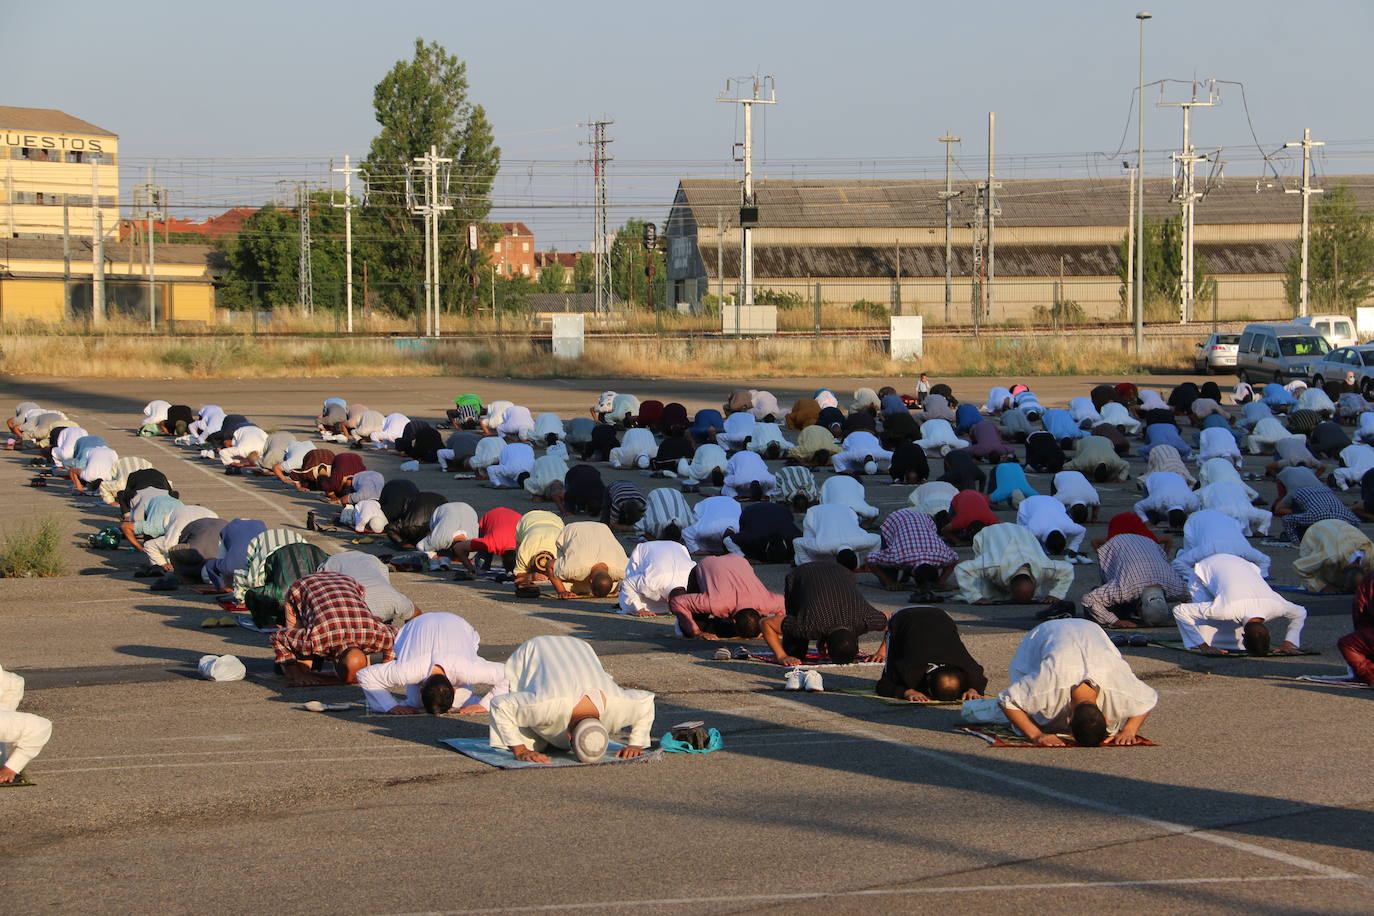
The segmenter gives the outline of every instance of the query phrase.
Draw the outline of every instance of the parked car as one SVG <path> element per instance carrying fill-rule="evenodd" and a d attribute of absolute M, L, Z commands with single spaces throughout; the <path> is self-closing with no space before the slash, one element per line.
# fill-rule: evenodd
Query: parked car
<path fill-rule="evenodd" d="M 1368 396 L 1374 389 L 1374 344 L 1349 347 L 1340 347 L 1331 351 L 1312 364 L 1312 374 L 1310 384 L 1320 388 L 1326 381 L 1343 381 L 1349 373 L 1354 373 L 1356 387 Z"/>
<path fill-rule="evenodd" d="M 1328 340 L 1332 347 L 1346 347 L 1359 344 L 1354 320 L 1347 316 L 1335 314 L 1323 314 L 1321 315 L 1312 315 L 1294 319 L 1294 324 L 1310 327 Z"/>
<path fill-rule="evenodd" d="M 1204 341 L 1196 344 L 1197 351 L 1194 356 L 1195 369 L 1198 373 L 1211 374 L 1219 370 L 1236 370 L 1238 346 L 1241 335 L 1233 333 L 1213 333 Z"/>
<path fill-rule="evenodd" d="M 1295 324 L 1273 323 L 1259 323 L 1246 326 L 1242 334 L 1237 355 L 1237 375 L 1242 380 L 1253 384 L 1274 381 L 1281 383 L 1296 378 L 1307 380 L 1312 376 L 1312 365 L 1332 349 L 1326 338 L 1316 333 L 1313 328 Z"/>

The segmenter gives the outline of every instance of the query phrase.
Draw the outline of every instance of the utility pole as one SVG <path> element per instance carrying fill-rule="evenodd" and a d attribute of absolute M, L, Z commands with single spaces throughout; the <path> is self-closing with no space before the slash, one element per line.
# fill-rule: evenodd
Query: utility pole
<path fill-rule="evenodd" d="M 1180 152 L 1169 157 L 1180 166 L 1179 187 L 1173 199 L 1181 205 L 1182 238 L 1181 243 L 1180 324 L 1192 320 L 1194 302 L 1194 249 L 1193 236 L 1195 203 L 1202 197 L 1195 191 L 1195 164 L 1208 158 L 1197 154 L 1191 142 L 1190 127 L 1191 110 L 1195 107 L 1212 107 L 1219 103 L 1214 80 L 1205 80 L 1209 94 L 1205 102 L 1198 99 L 1199 80 L 1191 80 L 1191 96 L 1189 101 L 1172 103 L 1159 102 L 1157 107 L 1180 107 L 1183 113 L 1182 147 Z"/>
<path fill-rule="evenodd" d="M 1300 285 L 1300 316 L 1307 316 L 1309 312 L 1309 231 L 1310 227 L 1309 208 L 1311 195 L 1324 193 L 1321 189 L 1312 188 L 1310 181 L 1310 161 L 1312 148 L 1324 146 L 1324 142 L 1312 141 L 1310 137 L 1310 128 L 1305 128 L 1302 141 L 1285 143 L 1284 148 L 1301 147 L 1303 151 L 1302 170 L 1302 185 L 1300 189 L 1286 189 L 1286 193 L 1298 193 L 1302 195 Z"/>
<path fill-rule="evenodd" d="M 727 79 L 725 89 L 717 101 L 743 105 L 744 135 L 740 159 L 743 163 L 743 177 L 740 213 L 741 243 L 741 297 L 743 307 L 754 305 L 753 282 L 753 251 L 752 232 L 758 221 L 758 211 L 753 182 L 753 166 L 752 107 L 756 104 L 776 104 L 776 91 L 774 79 L 771 75 L 751 76 L 752 91 L 749 96 L 729 97 L 732 89 L 740 89 L 743 80 L 735 78 Z M 767 98 L 761 94 L 766 88 Z"/>
<path fill-rule="evenodd" d="M 105 302 L 104 253 L 103 243 L 104 239 L 102 214 L 100 206 L 98 175 L 98 165 L 101 157 L 97 154 L 91 157 L 92 171 L 91 175 L 92 231 L 92 326 L 103 327 L 106 319 Z"/>
<path fill-rule="evenodd" d="M 307 186 L 303 182 L 297 186 L 297 202 L 299 237 L 298 266 L 298 302 L 306 314 L 313 314 L 313 269 L 311 249 L 310 205 Z"/>
<path fill-rule="evenodd" d="M 1128 162 L 1123 162 L 1123 167 L 1128 173 L 1128 213 L 1127 236 L 1128 246 L 1125 276 L 1125 302 L 1129 308 L 1134 302 L 1134 269 L 1136 242 L 1135 227 L 1136 199 L 1136 182 L 1138 169 L 1131 168 Z"/>
<path fill-rule="evenodd" d="M 1000 209 L 996 204 L 996 191 L 1002 185 L 994 180 L 995 121 L 995 112 L 988 112 L 988 148 L 986 205 L 987 219 L 987 250 L 985 294 L 986 302 L 985 316 L 991 318 L 994 296 L 995 262 L 995 218 L 1000 215 Z"/>
<path fill-rule="evenodd" d="M 416 166 L 407 173 L 407 194 L 411 211 L 423 215 L 425 223 L 425 250 L 426 274 L 424 283 L 425 293 L 425 336 L 437 337 L 440 333 L 440 258 L 438 225 L 440 213 L 451 209 L 448 193 L 451 158 L 439 157 L 436 146 L 432 145 L 426 155 L 414 159 Z M 422 204 L 414 193 L 412 176 L 415 171 L 421 172 L 424 180 L 424 199 Z"/>
<path fill-rule="evenodd" d="M 350 167 L 350 156 L 345 153 L 343 169 L 333 168 L 332 172 L 341 172 L 344 176 L 344 203 L 333 202 L 333 207 L 345 209 L 345 251 L 346 285 L 345 292 L 347 323 L 347 332 L 351 334 L 353 330 L 353 271 L 352 260 L 353 252 L 351 222 L 351 216 L 354 206 L 351 190 L 353 174 L 360 172 L 360 169 Z"/>
<path fill-rule="evenodd" d="M 982 183 L 978 183 L 975 188 L 973 229 L 972 238 L 971 291 L 971 310 L 975 337 L 979 336 L 982 316 L 983 288 L 983 263 L 984 227 L 986 196 L 986 186 Z"/>
<path fill-rule="evenodd" d="M 609 312 L 612 298 L 608 210 L 607 165 L 614 158 L 607 153 L 607 145 L 615 140 L 606 135 L 606 128 L 615 122 L 607 117 L 602 119 L 578 124 L 590 128 L 591 138 L 587 141 L 579 141 L 592 148 L 592 158 L 582 162 L 592 164 L 594 181 L 594 227 L 593 246 L 594 280 L 594 310 L 598 313 Z"/>
<path fill-rule="evenodd" d="M 1145 22 L 1153 17 L 1151 12 L 1142 10 L 1135 15 L 1139 25 L 1138 81 L 1137 107 L 1138 121 L 1137 177 L 1135 237 L 1139 253 L 1135 264 L 1134 339 L 1135 353 L 1138 359 L 1143 355 L 1143 330 L 1144 300 L 1143 267 L 1145 259 L 1145 251 L 1143 237 L 1144 213 L 1144 194 L 1145 174 L 1143 168 L 1144 128 L 1143 101 L 1144 69 L 1144 32 Z"/>
<path fill-rule="evenodd" d="M 952 199 L 961 195 L 963 191 L 955 192 L 952 188 L 952 144 L 960 142 L 961 138 L 953 135 L 948 129 L 945 135 L 937 139 L 946 146 L 945 163 L 945 190 L 939 193 L 939 198 L 945 202 L 945 278 L 944 298 L 945 308 L 944 319 L 947 326 L 951 320 L 952 284 Z"/>
<path fill-rule="evenodd" d="M 70 320 L 72 314 L 70 241 L 69 194 L 63 193 L 63 282 L 64 320 Z"/>
<path fill-rule="evenodd" d="M 154 219 L 161 219 L 165 221 L 167 217 L 164 205 L 165 187 L 153 184 L 153 170 L 150 166 L 147 170 L 147 182 L 134 188 L 135 210 L 140 211 L 146 221 L 147 244 L 146 285 L 148 295 L 149 321 L 150 330 L 156 330 L 157 302 L 155 272 L 155 244 Z"/>

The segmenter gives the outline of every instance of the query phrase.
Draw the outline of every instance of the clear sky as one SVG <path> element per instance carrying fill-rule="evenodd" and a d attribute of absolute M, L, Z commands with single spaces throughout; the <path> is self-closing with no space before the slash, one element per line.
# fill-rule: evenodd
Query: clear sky
<path fill-rule="evenodd" d="M 133 170 L 150 165 L 186 199 L 205 205 L 256 203 L 275 178 L 327 177 L 329 157 L 362 156 L 375 132 L 371 89 L 396 60 L 410 56 L 416 36 L 436 41 L 467 62 L 472 99 L 485 105 L 505 155 L 494 218 L 525 220 L 541 244 L 568 250 L 586 244 L 591 211 L 546 206 L 592 201 L 578 122 L 603 114 L 613 118 L 612 224 L 634 214 L 662 220 L 676 177 L 732 177 L 731 147 L 740 129 L 738 108 L 713 102 L 728 75 L 774 74 L 780 103 L 758 120 L 758 173 L 778 177 L 936 177 L 942 173 L 941 133 L 962 135 L 960 170 L 970 176 L 986 169 L 986 112 L 997 111 L 999 172 L 1008 175 L 1120 175 L 1121 144 L 1134 151 L 1135 129 L 1129 110 L 1137 77 L 1137 6 L 1103 0 L 1051 3 L 800 2 L 778 3 L 508 3 L 459 1 L 374 4 L 247 0 L 221 3 L 105 2 L 7 3 L 0 32 L 4 105 L 59 108 L 120 134 L 127 187 Z M 1368 0 L 1309 0 L 1303 3 L 1160 0 L 1146 26 L 1146 81 L 1211 77 L 1244 83 L 1253 130 L 1266 153 L 1309 128 L 1328 144 L 1318 165 L 1327 173 L 1371 171 L 1374 5 Z M 1224 146 L 1227 175 L 1256 175 L 1262 167 L 1238 86 L 1224 85 L 1222 107 L 1193 115 L 1198 147 Z M 1146 88 L 1147 170 L 1166 173 L 1166 147 L 1179 143 L 1179 111 L 1152 107 L 1159 91 Z"/>

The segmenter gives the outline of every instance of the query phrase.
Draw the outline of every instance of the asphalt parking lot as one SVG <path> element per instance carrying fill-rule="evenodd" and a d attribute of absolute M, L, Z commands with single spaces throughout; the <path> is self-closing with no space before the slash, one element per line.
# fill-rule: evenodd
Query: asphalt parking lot
<path fill-rule="evenodd" d="M 254 671 L 271 670 L 267 637 L 242 629 L 201 629 L 213 601 L 188 589 L 158 594 L 130 575 L 139 555 L 83 549 L 84 536 L 115 520 L 115 510 L 72 497 L 65 485 L 28 489 L 27 454 L 0 452 L 0 486 L 7 495 L 0 532 L 33 517 L 56 516 L 68 541 L 69 574 L 57 580 L 0 580 L 0 663 L 28 679 L 24 709 L 54 720 L 54 739 L 30 768 L 37 786 L 0 792 L 0 830 L 8 860 L 0 886 L 14 911 L 302 912 L 340 906 L 363 913 L 488 912 L 540 909 L 885 912 L 954 907 L 987 912 L 1135 910 L 1364 913 L 1374 897 L 1374 788 L 1366 772 L 1374 750 L 1374 693 L 1294 681 L 1295 675 L 1344 672 L 1334 641 L 1349 629 L 1349 597 L 1287 595 L 1310 610 L 1303 641 L 1320 656 L 1217 660 L 1157 648 L 1125 649 L 1135 671 L 1161 694 L 1142 732 L 1160 746 L 1095 750 L 995 749 L 956 731 L 957 709 L 889 706 L 857 695 L 783 693 L 781 668 L 751 661 L 712 662 L 712 646 L 673 638 L 671 620 L 619 617 L 606 602 L 515 601 L 506 585 L 454 582 L 439 573 L 396 573 L 392 580 L 424 609 L 459 612 L 482 633 L 483 655 L 498 662 L 529 637 L 550 633 L 589 638 L 618 682 L 658 694 L 657 735 L 683 719 L 703 719 L 724 734 L 726 750 L 640 765 L 497 771 L 438 745 L 442 737 L 486 737 L 486 717 L 391 717 L 302 711 L 303 700 L 360 700 L 356 688 L 288 689 L 255 679 L 221 684 L 194 678 L 200 655 L 235 653 Z M 215 404 L 306 438 L 323 397 L 335 396 L 435 421 L 463 390 L 569 416 L 584 414 L 603 388 L 718 408 L 734 383 L 405 379 L 342 379 L 107 382 L 7 378 L 4 409 L 24 399 L 64 409 L 122 453 L 147 457 L 173 480 L 185 501 L 295 529 L 321 501 L 267 478 L 233 476 L 162 439 L 138 439 L 130 431 L 147 400 Z M 945 603 L 997 692 L 1036 608 Z M 486 508 L 531 508 L 523 491 L 497 491 L 427 469 L 413 475 L 419 485 Z M 824 384 L 844 396 L 880 379 L 756 381 L 786 404 Z M 1060 406 L 1103 379 L 1085 376 L 1032 382 L 1046 406 Z M 1089 527 L 1089 539 L 1138 498 L 1133 482 L 1103 485 L 1102 522 Z M 910 488 L 868 479 L 868 500 L 886 512 L 904 505 Z M 997 379 L 951 379 L 956 396 L 980 404 Z M 826 686 L 859 686 L 877 678 L 876 666 L 827 673 Z M 1274 581 L 1295 584 L 1291 549 L 1262 547 L 1275 556 Z M 866 588 L 867 598 L 886 612 L 904 606 L 904 594 Z M 1095 566 L 1076 566 L 1073 599 L 1097 584 Z M 394 454 L 364 452 L 369 467 L 399 475 Z M 329 552 L 354 548 L 341 533 L 308 535 Z M 780 590 L 786 567 L 762 566 L 763 581 Z M 1183 378 L 1135 379 L 1138 386 L 1167 388 Z M 601 468 L 647 486 L 674 484 Z M 1253 484 L 1272 500 L 1272 483 Z"/>

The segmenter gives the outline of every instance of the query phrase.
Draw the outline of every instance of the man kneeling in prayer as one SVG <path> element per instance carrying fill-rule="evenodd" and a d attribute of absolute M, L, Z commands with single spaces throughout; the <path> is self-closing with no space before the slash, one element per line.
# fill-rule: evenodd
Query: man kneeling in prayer
<path fill-rule="evenodd" d="M 372 711 L 397 715 L 413 715 L 423 711 L 433 715 L 443 715 L 456 706 L 461 714 L 487 713 L 493 699 L 507 692 L 506 666 L 482 659 L 478 654 L 479 636 L 468 622 L 456 614 L 438 612 L 419 615 L 402 627 L 394 642 L 395 661 L 363 667 L 355 676 Z M 488 684 L 492 688 L 479 700 L 472 688 L 473 684 Z M 405 703 L 396 703 L 391 690 L 405 690 Z"/>
<path fill-rule="evenodd" d="M 651 740 L 655 695 L 647 691 L 623 689 L 608 675 L 588 642 L 565 636 L 537 636 L 518 647 L 506 664 L 506 680 L 510 691 L 491 701 L 490 745 L 509 748 L 519 761 L 548 764 L 549 757 L 541 751 L 548 746 L 569 749 L 584 763 L 601 759 L 607 750 L 610 734 L 626 728 L 630 730 L 626 745 L 615 756 L 624 759 L 640 756 Z"/>
<path fill-rule="evenodd" d="M 945 611 L 932 607 L 908 607 L 897 612 L 889 620 L 886 665 L 874 691 L 880 696 L 905 699 L 914 702 L 969 700 L 980 698 L 988 683 L 982 667 L 975 661 L 959 637 L 957 626 Z"/>
<path fill-rule="evenodd" d="M 1286 639 L 1277 652 L 1284 655 L 1299 655 L 1300 637 L 1306 618 L 1306 609 L 1284 599 L 1270 588 L 1255 565 L 1234 555 L 1217 554 L 1195 564 L 1188 584 L 1194 602 L 1175 606 L 1173 613 L 1185 646 L 1206 655 L 1223 655 L 1243 650 L 1253 656 L 1270 655 L 1271 639 L 1267 621 L 1279 617 L 1288 618 Z"/>
<path fill-rule="evenodd" d="M 1011 724 L 1023 735 L 1040 746 L 1055 747 L 1066 746 L 1056 733 L 1067 728 L 1079 746 L 1130 745 L 1142 743 L 1137 731 L 1158 700 L 1157 693 L 1137 678 L 1101 626 L 1091 621 L 1079 619 L 1050 620 L 1035 627 L 1021 642 L 1009 666 L 1009 685 L 999 696 L 1001 708 Z"/>

